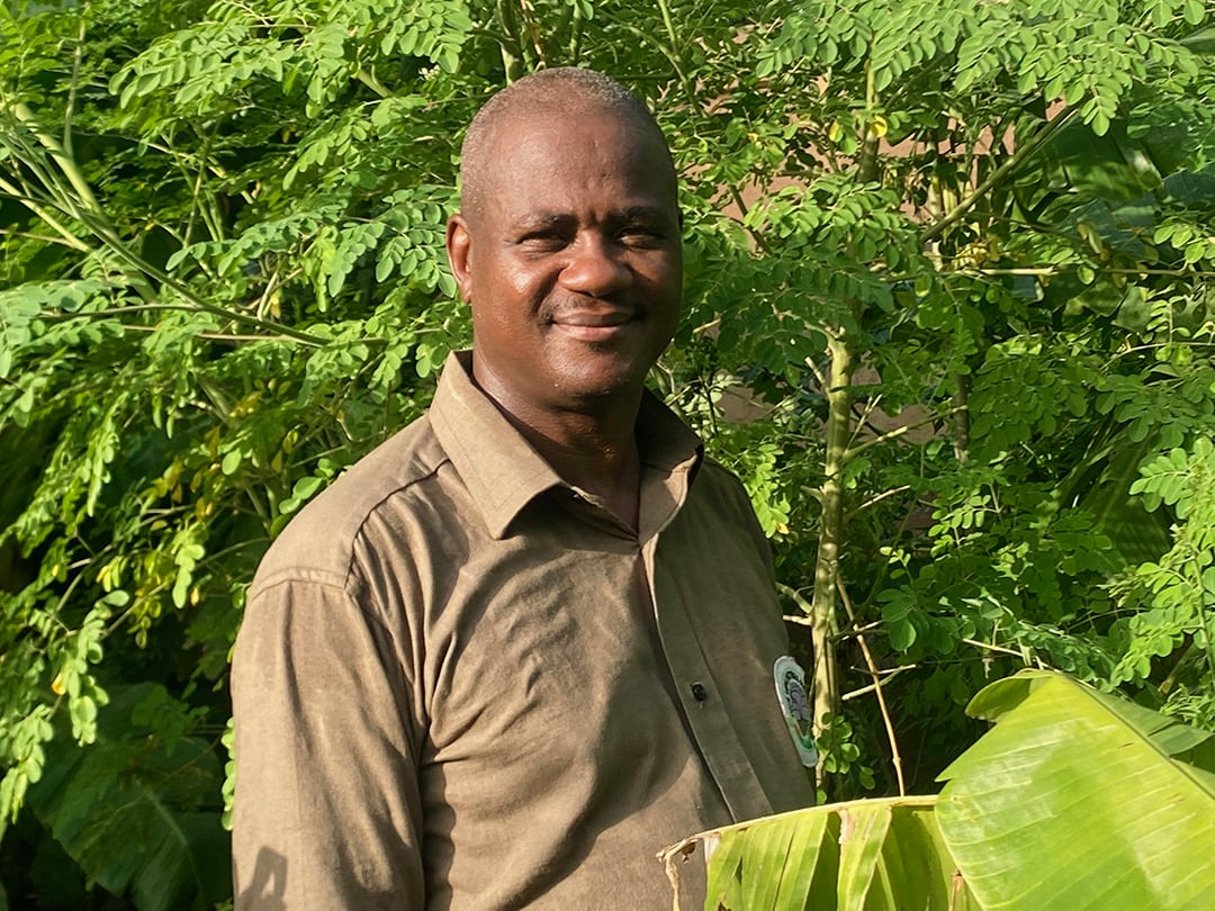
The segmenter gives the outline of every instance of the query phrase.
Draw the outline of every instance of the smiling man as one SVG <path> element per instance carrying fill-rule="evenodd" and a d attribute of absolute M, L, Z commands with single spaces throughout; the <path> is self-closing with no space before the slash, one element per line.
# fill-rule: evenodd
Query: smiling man
<path fill-rule="evenodd" d="M 492 98 L 470 125 L 462 156 L 462 209 L 447 225 L 451 266 L 473 317 L 473 350 L 448 360 L 429 413 L 361 461 L 299 515 L 267 554 L 252 586 L 233 666 L 238 776 L 234 842 L 238 909 L 335 909 L 666 908 L 671 896 L 655 851 L 692 831 L 809 804 L 813 792 L 778 694 L 799 686 L 775 599 L 766 544 L 738 480 L 703 458 L 697 437 L 644 388 L 645 376 L 674 333 L 681 299 L 681 242 L 674 167 L 661 133 L 644 107 L 613 80 L 589 71 L 556 68 L 525 78 Z"/>

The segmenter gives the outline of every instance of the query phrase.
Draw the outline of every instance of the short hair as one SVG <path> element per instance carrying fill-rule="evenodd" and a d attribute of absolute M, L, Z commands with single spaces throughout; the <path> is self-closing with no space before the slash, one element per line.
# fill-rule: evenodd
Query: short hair
<path fill-rule="evenodd" d="M 666 140 L 653 115 L 640 100 L 616 80 L 596 71 L 574 67 L 560 67 L 536 71 L 520 79 L 494 94 L 480 109 L 471 121 L 462 144 L 459 173 L 461 208 L 467 212 L 479 209 L 483 201 L 485 180 L 495 134 L 501 124 L 515 116 L 534 113 L 586 114 L 591 111 L 601 112 L 634 123 L 657 140 L 669 163 L 674 182 L 674 166 Z"/>

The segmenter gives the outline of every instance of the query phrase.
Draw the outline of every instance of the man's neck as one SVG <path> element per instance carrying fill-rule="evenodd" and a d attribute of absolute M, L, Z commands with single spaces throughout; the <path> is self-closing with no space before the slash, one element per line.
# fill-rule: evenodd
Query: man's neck
<path fill-rule="evenodd" d="M 638 526 L 640 475 L 640 460 L 636 442 L 635 426 L 642 391 L 627 397 L 621 396 L 584 410 L 551 411 L 532 408 L 483 388 L 506 418 L 566 482 L 602 500 L 611 512 L 635 530 Z"/>
<path fill-rule="evenodd" d="M 536 450 L 564 480 L 601 500 L 614 515 L 636 531 L 638 524 L 640 473 L 640 462 L 634 434 L 631 429 L 627 434 L 609 434 L 597 429 L 589 432 L 578 432 L 558 438 L 542 433 L 531 427 L 516 425 Z"/>

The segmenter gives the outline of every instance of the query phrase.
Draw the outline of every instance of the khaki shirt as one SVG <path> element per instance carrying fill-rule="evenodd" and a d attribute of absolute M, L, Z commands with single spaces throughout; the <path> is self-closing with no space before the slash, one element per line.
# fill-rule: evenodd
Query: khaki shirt
<path fill-rule="evenodd" d="M 813 803 L 812 787 L 785 726 L 773 679 L 773 662 L 788 651 L 764 539 L 739 481 L 701 456 L 698 438 L 656 400 L 647 397 L 637 428 L 642 470 L 639 534 L 618 522 L 591 497 L 562 481 L 471 382 L 465 357 L 447 362 L 430 412 L 363 459 L 302 511 L 269 550 L 251 588 L 233 663 L 237 785 L 233 843 L 238 910 L 332 911 L 336 909 L 670 908 L 671 893 L 656 851 L 695 831 Z"/>

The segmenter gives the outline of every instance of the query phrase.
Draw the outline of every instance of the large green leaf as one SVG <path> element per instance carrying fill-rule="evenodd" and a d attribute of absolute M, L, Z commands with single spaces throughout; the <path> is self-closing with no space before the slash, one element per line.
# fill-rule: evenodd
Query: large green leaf
<path fill-rule="evenodd" d="M 144 684 L 111 688 L 112 703 L 102 715 L 98 742 L 88 751 L 75 750 L 65 736 L 55 739 L 49 750 L 45 776 L 29 789 L 28 803 L 90 879 L 116 895 L 129 894 L 139 911 L 185 911 L 210 907 L 225 896 L 230 879 L 227 836 L 220 823 L 219 789 L 223 774 L 209 742 L 184 736 L 185 721 L 173 717 L 174 704 L 160 687 Z"/>
<path fill-rule="evenodd" d="M 696 835 L 663 853 L 668 858 L 687 854 L 702 844 L 708 855 L 706 911 L 760 911 L 809 908 L 866 911 L 917 909 L 921 911 L 965 911 L 974 904 L 946 849 L 934 817 L 934 796 L 852 801 L 807 809 L 725 827 Z"/>
<path fill-rule="evenodd" d="M 1126 911 L 1204 909 L 1215 907 L 1215 867 L 1209 863 L 1215 848 L 1215 774 L 1178 757 L 1208 765 L 1211 737 L 1141 707 L 1105 695 L 1060 674 L 1028 670 L 983 689 L 970 704 L 968 712 L 998 724 L 941 775 L 948 780 L 936 808 L 941 831 L 966 880 L 984 908 Z"/>

